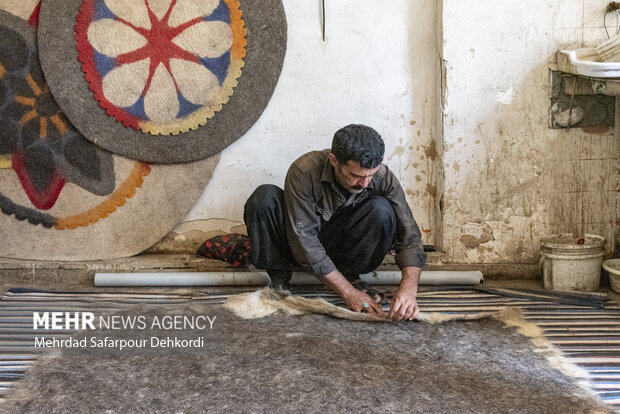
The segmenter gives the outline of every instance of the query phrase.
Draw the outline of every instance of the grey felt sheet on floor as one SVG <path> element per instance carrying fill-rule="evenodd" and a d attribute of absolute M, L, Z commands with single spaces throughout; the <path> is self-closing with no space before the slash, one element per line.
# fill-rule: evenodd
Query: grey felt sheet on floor
<path fill-rule="evenodd" d="M 537 337 L 536 328 L 520 319 L 519 313 L 467 321 L 383 323 L 345 320 L 318 314 L 295 315 L 279 312 L 257 319 L 244 319 L 224 310 L 222 346 L 218 354 L 177 353 L 173 351 L 157 355 L 136 353 L 109 357 L 94 354 L 62 352 L 59 356 L 42 358 L 16 386 L 1 410 L 5 412 L 105 412 L 109 413 L 142 412 L 302 412 L 505 413 L 555 413 L 612 412 L 577 384 L 576 380 L 550 365 L 544 340 Z M 218 305 L 187 304 L 179 308 L 188 312 L 223 312 Z M 130 311 L 142 315 L 149 308 L 139 307 Z"/>

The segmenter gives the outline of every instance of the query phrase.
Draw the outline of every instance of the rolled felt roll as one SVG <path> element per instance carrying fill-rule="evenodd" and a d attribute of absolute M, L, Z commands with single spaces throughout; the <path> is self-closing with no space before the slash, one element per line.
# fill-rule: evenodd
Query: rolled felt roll
<path fill-rule="evenodd" d="M 265 271 L 253 271 L 249 272 L 162 272 L 140 273 L 95 273 L 94 286 L 140 286 L 145 287 L 168 286 L 258 286 L 269 283 L 270 279 Z M 483 276 L 480 271 L 422 271 L 420 285 L 478 285 L 484 283 Z M 377 271 L 371 273 L 360 275 L 361 279 L 370 284 L 380 284 L 384 285 L 399 284 L 401 279 L 401 271 Z M 292 285 L 310 285 L 323 284 L 314 276 L 304 272 L 293 272 Z"/>

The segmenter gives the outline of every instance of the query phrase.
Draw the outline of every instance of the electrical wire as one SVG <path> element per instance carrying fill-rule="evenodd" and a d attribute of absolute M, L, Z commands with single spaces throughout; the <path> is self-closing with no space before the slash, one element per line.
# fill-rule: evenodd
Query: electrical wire
<path fill-rule="evenodd" d="M 608 12 L 606 10 L 604 13 L 604 26 L 605 32 L 607 36 L 607 39 L 610 39 L 610 36 L 607 27 L 606 19 L 607 19 Z"/>
<path fill-rule="evenodd" d="M 610 2 L 606 8 L 604 12 L 604 28 L 608 39 L 612 38 L 611 37 L 608 30 L 607 25 L 607 15 L 612 12 L 615 12 L 616 16 L 616 26 L 615 35 L 620 34 L 620 3 L 616 2 Z"/>
<path fill-rule="evenodd" d="M 325 24 L 326 26 L 325 17 L 325 0 L 322 0 L 322 37 L 322 41 L 325 42 Z"/>

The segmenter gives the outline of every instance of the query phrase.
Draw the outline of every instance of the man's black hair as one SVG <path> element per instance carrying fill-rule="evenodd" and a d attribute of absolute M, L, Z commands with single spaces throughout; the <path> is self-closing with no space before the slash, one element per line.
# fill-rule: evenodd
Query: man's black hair
<path fill-rule="evenodd" d="M 370 127 L 359 124 L 350 124 L 338 130 L 334 135 L 331 150 L 340 164 L 346 165 L 349 160 L 359 163 L 361 168 L 372 169 L 378 166 L 383 159 L 385 148 L 384 143 L 379 133 Z"/>

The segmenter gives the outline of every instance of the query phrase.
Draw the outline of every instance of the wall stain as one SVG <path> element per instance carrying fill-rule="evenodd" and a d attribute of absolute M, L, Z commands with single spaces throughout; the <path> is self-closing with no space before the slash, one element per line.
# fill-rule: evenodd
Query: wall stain
<path fill-rule="evenodd" d="M 435 140 L 432 140 L 429 144 L 428 146 L 424 146 L 424 152 L 427 157 L 431 160 L 433 161 L 437 158 L 438 152 L 437 154 L 436 144 Z"/>
<path fill-rule="evenodd" d="M 437 186 L 435 185 L 431 185 L 429 182 L 426 187 L 426 193 L 430 195 L 432 198 L 436 197 L 437 191 Z"/>
<path fill-rule="evenodd" d="M 402 146 L 397 146 L 396 148 L 395 146 L 394 152 L 388 157 L 388 161 L 392 159 L 395 155 L 400 158 L 404 153 L 405 152 L 405 148 Z"/>
<path fill-rule="evenodd" d="M 458 172 L 460 171 L 460 165 L 459 163 L 455 161 L 453 164 L 453 169 Z"/>
<path fill-rule="evenodd" d="M 603 127 L 599 126 L 597 127 L 589 127 L 581 128 L 583 132 L 588 133 L 594 134 L 605 135 L 609 134 L 614 131 L 613 127 Z"/>
<path fill-rule="evenodd" d="M 441 108 L 445 109 L 447 106 L 448 93 L 447 70 L 447 61 L 443 59 L 441 61 Z"/>
<path fill-rule="evenodd" d="M 416 182 L 421 182 L 422 180 L 423 179 L 419 176 L 421 175 L 417 175 L 415 176 Z"/>

